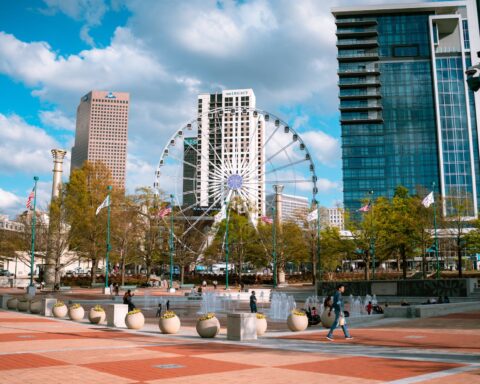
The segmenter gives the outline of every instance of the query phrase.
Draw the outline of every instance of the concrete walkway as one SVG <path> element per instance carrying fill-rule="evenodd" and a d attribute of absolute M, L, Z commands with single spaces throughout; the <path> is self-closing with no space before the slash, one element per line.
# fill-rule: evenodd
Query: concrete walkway
<path fill-rule="evenodd" d="M 326 331 L 318 329 L 298 334 L 278 332 L 254 342 L 242 343 L 227 342 L 224 329 L 217 339 L 206 340 L 198 338 L 192 326 L 183 327 L 181 334 L 173 336 L 161 335 L 154 324 L 149 324 L 143 332 L 122 330 L 63 320 L 59 320 L 9 311 L 0 311 L 0 383 L 130 383 L 189 384 L 193 382 L 207 382 L 211 384 L 293 383 L 312 384 L 321 382 L 334 383 L 480 383 L 480 311 L 426 319 L 418 319 L 401 321 L 389 319 L 378 320 L 367 326 L 350 329 L 354 339 L 347 341 L 341 337 L 341 331 L 336 331 L 334 343 L 325 339 Z"/>

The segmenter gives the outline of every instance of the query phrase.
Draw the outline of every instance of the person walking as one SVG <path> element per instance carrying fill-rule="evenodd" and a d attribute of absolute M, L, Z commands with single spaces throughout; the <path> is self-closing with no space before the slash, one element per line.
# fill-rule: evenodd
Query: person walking
<path fill-rule="evenodd" d="M 337 289 L 333 297 L 333 301 L 332 306 L 329 312 L 330 316 L 332 308 L 335 313 L 335 319 L 328 333 L 326 338 L 331 341 L 333 341 L 333 333 L 336 328 L 340 325 L 344 333 L 346 339 L 354 339 L 350 335 L 346 323 L 344 313 L 344 305 L 342 293 L 345 291 L 345 285 L 341 284 L 337 286 Z"/>
<path fill-rule="evenodd" d="M 250 305 L 251 313 L 256 313 L 257 311 L 257 307 L 256 302 L 257 304 L 257 299 L 255 295 L 255 291 L 253 291 L 251 292 L 250 301 Z"/>

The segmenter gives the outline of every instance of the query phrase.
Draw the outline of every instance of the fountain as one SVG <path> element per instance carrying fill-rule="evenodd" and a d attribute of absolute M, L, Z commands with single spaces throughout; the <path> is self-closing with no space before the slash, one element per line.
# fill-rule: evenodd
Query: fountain
<path fill-rule="evenodd" d="M 274 320 L 286 320 L 291 311 L 296 308 L 296 303 L 292 295 L 288 296 L 284 293 L 272 292 L 271 299 L 271 304 L 269 313 L 269 317 Z"/>

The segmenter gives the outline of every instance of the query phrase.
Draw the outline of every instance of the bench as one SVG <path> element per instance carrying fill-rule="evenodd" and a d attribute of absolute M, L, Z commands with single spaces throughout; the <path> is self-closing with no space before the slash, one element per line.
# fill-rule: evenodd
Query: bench
<path fill-rule="evenodd" d="M 92 283 L 90 286 L 93 288 L 103 288 L 105 285 L 105 283 Z"/>
<path fill-rule="evenodd" d="M 71 290 L 71 286 L 60 286 L 59 289 L 59 291 L 69 291 Z"/>
<path fill-rule="evenodd" d="M 180 289 L 191 289 L 195 287 L 195 284 L 181 284 L 180 287 Z"/>

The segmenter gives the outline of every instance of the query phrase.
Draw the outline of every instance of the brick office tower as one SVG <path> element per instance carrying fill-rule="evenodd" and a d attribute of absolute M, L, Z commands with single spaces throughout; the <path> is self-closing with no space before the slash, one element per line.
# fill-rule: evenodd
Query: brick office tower
<path fill-rule="evenodd" d="M 114 183 L 118 187 L 124 189 L 125 183 L 127 148 L 128 128 L 129 93 L 121 92 L 92 91 L 81 98 L 77 111 L 75 142 L 72 152 L 71 165 L 72 169 L 81 167 L 85 161 L 104 163 L 110 169 Z"/>

